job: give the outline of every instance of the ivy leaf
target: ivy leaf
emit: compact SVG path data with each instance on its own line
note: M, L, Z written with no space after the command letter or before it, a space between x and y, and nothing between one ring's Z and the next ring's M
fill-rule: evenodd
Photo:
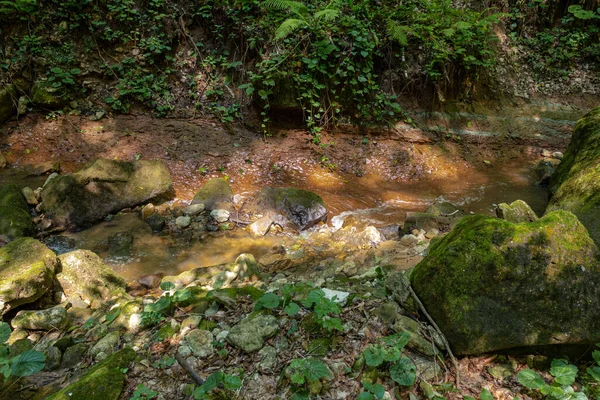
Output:
M530 389L538 390L542 388L547 385L543 379L539 374L534 371L530 369L525 369L520 371L517 375L517 379L520 384Z
M392 379L397 383L403 386L411 386L415 383L416 375L416 367L412 360L407 357L402 357L399 361L390 368L390 375Z
M290 302L285 308L284 310L286 314L290 316L294 316L298 314L300 310L300 308L298 304L294 302Z
M266 293L260 298L259 298L256 304L255 309L259 310L263 308L272 309L273 309L279 306L281 299L280 297L273 293Z
M371 345L363 352L364 358L365 356L365 361L368 366L376 367L382 364L386 357L387 353L385 349L381 346L377 345Z
M38 351L34 350L28 350L15 357L12 361L12 365L11 369L13 375L21 377L28 376L40 371L44 368L46 359L44 354Z
M5 322L0 322L0 343L4 343L5 342L9 339L11 332L11 330L9 324Z
M555 366L550 369L550 374L555 378L555 382L563 386L568 386L575 382L577 376L578 370L576 366L572 365L565 365L563 366Z
M162 282L160 285L161 290L166 291L172 290L175 289L175 284L171 282Z
M380 384L372 384L367 381L364 381L363 384L364 388L368 390L369 392L373 393L376 398L378 399L382 399L385 394L385 388Z
M494 400L494 398L490 391L489 390L484 388L481 393L480 396L480 400Z

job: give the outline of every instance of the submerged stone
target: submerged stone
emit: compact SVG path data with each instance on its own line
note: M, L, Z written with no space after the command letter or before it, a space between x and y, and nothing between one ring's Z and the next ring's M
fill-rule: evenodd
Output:
M98 159L85 168L71 175L60 175L46 184L42 192L42 210L55 226L68 229L87 227L109 215L128 207L132 207L167 192L171 186L171 179L170 174L165 164L159 161L150 161L142 160L134 162L127 162L104 159Z
M264 187L256 197L253 207L258 212L262 214L267 214L270 212L277 214L282 214L300 230L309 228L320 222L324 222L327 220L328 212L321 197L312 192L294 188L282 188Z
M571 141L565 152L564 157L550 180L550 186L551 198L546 210L547 213L559 209L570 211L574 213L587 229L597 245L600 245L600 107L593 110L577 122Z
M597 248L584 227L572 213L557 210L534 222L515 224L499 219L482 216L465 217L448 235L431 243L429 254L415 268L410 278L414 289L428 311L444 333L456 354L477 354L514 347L554 344L591 344L600 341L600 321L597 317L597 311L600 307L600 266Z
M43 296L53 285L58 262L55 254L40 242L32 238L20 238L0 249L0 314L18 306L34 302Z
M21 191L17 185L13 184L0 186L0 238L4 237L9 241L13 240L19 237L34 235L35 230L35 226L31 217L29 207Z

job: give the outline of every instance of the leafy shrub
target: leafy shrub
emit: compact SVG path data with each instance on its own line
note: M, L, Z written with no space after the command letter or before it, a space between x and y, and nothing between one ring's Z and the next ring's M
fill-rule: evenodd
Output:
M45 365L45 355L39 351L33 350L28 350L14 357L10 357L10 347L6 342L9 338L11 333L10 326L4 322L0 322L0 371L6 381L11 377L23 377L32 375L42 370Z

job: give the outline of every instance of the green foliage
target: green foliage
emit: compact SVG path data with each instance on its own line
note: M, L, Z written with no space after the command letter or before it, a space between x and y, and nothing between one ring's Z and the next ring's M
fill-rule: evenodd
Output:
M196 388L193 393L193 398L197 400L210 399L210 393L216 390L219 386L223 386L226 391L237 391L241 386L241 379L237 376L226 374L219 370L212 374L205 380L204 384Z
M302 359L295 359L291 361L287 368L287 373L289 374L291 382L296 385L303 385L307 382L315 382L323 378L330 376L331 374L330 370L324 362L318 359L312 358L306 358Z
M530 389L538 391L547 398L559 400L577 399L579 400L588 399L587 395L581 391L576 392L572 386L577 378L578 370L576 366L569 364L566 360L560 359L554 359L549 373L554 379L549 385L540 374L530 369L524 369L517 374L517 379L520 384Z
M132 395L129 399L130 400L152 399L158 396L158 392L154 391L147 387L142 384L139 384Z
M383 367L388 369L391 377L395 382L403 386L411 386L415 383L416 377L416 366L408 357L402 356L402 350L410 340L411 336L409 332L402 332L379 339L379 343L369 345L362 353L366 364L371 367Z
M43 353L35 350L28 350L14 357L10 357L10 347L6 342L11 334L10 326L4 322L0 322L0 372L4 377L5 381L14 376L17 377L23 377L32 375L42 370L45 365L45 357Z
M379 400L383 399L385 393L385 389L382 385L378 384L372 384L368 381L364 381L363 386L365 390L358 396L356 400L372 400L376 399Z
M4 0L0 2L0 15L7 14L20 14L29 15L34 13L37 9L37 0L24 0L8 1Z
M165 293L156 301L145 306L141 316L141 322L144 327L149 327L157 325L164 320L166 315L170 315L176 305L189 299L191 295L191 291L188 289L183 289L177 290L172 293L170 293L176 286L170 282L163 282L160 286Z

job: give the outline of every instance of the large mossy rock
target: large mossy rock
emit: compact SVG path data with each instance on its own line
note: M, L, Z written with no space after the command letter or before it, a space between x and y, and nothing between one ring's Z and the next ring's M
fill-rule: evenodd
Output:
M98 159L87 167L74 174L59 176L49 182L42 191L42 209L46 217L52 220L54 226L67 229L84 228L112 213L117 212L125 208L134 206L167 192L171 186L171 176L165 164L159 161L145 161L127 162L104 159Z
M327 220L328 212L321 197L312 192L294 188L284 188L264 187L256 197L252 206L253 211L265 214L272 212L280 214L284 216L300 230L309 228L320 222L324 222Z
M73 299L75 298L80 299L90 304L98 305L113 295L125 294L126 283L124 279L113 272L111 268L105 264L95 253L87 250L76 250L59 256L60 264L59 271L57 274L57 278L63 291L68 298Z
M68 103L69 99L64 88L56 88L46 81L38 81L31 88L30 97L32 102L37 105L51 109L55 109L63 107Z
M115 353L100 363L91 368L77 381L51 396L46 400L72 400L76 399L95 400L118 400L124 388L125 374L126 369L136 356L135 352L129 348L125 348Z
M600 266L597 248L584 227L571 212L555 211L534 222L514 224L504 220L479 215L466 217L446 236L432 243L429 255L416 266L410 277L413 288L448 339L455 352L460 355L477 354L513 347L558 344L596 343L600 341Z
M233 194L232 190L226 179L222 178L214 178L206 182L203 186L195 195L191 203L192 205L199 204L203 204L205 210L209 210L222 209L229 210L232 208Z
M513 223L532 222L538 219L538 217L528 204L522 200L517 200L509 204L505 203L501 203L497 206L496 210L496 214L498 217Z
M600 246L600 107L598 107L577 122L571 141L561 162L552 176L550 183L551 199L545 212L549 212L559 209L567 210L573 212L585 226L596 243Z
M55 254L40 242L32 238L19 238L0 249L0 314L21 305L34 302L43 296L52 286L55 280L55 273L58 262Z
M10 84L0 87L0 123L4 122L10 118L11 116L15 114L18 94L15 85Z
M0 186L0 236L3 236L8 241L13 240L19 237L33 235L35 231L35 225L30 214L29 207L21 191L17 185L13 184Z

